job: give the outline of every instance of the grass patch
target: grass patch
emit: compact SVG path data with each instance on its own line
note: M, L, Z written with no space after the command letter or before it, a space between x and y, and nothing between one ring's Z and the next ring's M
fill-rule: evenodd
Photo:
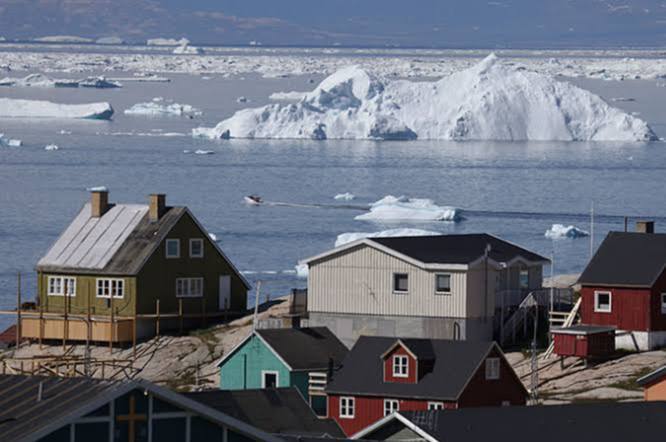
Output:
M612 384L608 385L608 387L615 388L632 391L639 391L643 389L637 382L638 379L652 372L654 370L649 367L644 367L634 373L631 377L623 381L619 381Z

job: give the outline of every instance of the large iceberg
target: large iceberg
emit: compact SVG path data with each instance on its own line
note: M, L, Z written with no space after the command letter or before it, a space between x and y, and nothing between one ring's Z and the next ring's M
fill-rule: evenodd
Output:
M401 237L410 236L432 236L441 235L441 233L427 230L408 228L398 228L375 232L349 232L338 235L335 244L335 248L360 239L369 238Z
M477 64L434 82L401 80L387 81L356 66L344 68L329 76L297 103L279 103L239 111L213 128L195 128L193 136L210 138L333 139L355 139L402 140L425 139L466 140L550 140L574 141L601 140L642 141L657 139L646 122L609 105L599 96L568 83L519 67L503 63L492 54Z
M0 98L0 118L40 118L93 119L106 120L110 119L114 111L110 104L106 102L83 104L60 104L47 101L4 98Z
M396 197L391 194L381 199L370 205L370 211L355 217L356 220L377 221L458 221L461 217L459 209L452 207L436 205L432 200L420 198L408 198L404 196Z

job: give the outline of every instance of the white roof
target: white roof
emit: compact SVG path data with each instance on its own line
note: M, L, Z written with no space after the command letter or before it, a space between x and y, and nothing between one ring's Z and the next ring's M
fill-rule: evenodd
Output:
M113 206L100 218L91 218L91 203L86 203L80 212L42 259L38 262L38 266L54 266L70 268L103 269L133 231L149 209L148 205L126 204L117 204Z

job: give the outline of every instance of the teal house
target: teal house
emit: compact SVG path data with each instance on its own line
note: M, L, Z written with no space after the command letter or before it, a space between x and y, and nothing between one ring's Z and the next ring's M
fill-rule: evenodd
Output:
M332 374L341 364L348 351L342 342L326 327L309 328L259 329L254 331L219 361L217 365L220 370L220 388L224 390L241 390L286 387L296 387L319 415L326 415L326 398L324 389Z

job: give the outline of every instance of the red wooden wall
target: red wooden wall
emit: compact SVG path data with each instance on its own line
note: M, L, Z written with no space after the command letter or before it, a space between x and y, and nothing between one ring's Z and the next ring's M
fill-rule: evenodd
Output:
M554 351L557 355L564 356L575 356L579 357L600 356L608 355L613 353L615 349L615 335L611 332L606 333L600 333L589 335L584 335L562 334L554 333Z
M417 383L417 362L402 346L398 346L390 353L389 353L384 361L384 382L405 383ZM404 355L408 357L408 377L393 377L393 355Z
M644 331L650 331L650 307L652 303L650 290L645 289L584 287L581 290L582 301L581 306L581 321L583 324L615 326L621 330ZM596 290L601 291L609 291L612 293L611 300L611 312L594 312L594 294Z

